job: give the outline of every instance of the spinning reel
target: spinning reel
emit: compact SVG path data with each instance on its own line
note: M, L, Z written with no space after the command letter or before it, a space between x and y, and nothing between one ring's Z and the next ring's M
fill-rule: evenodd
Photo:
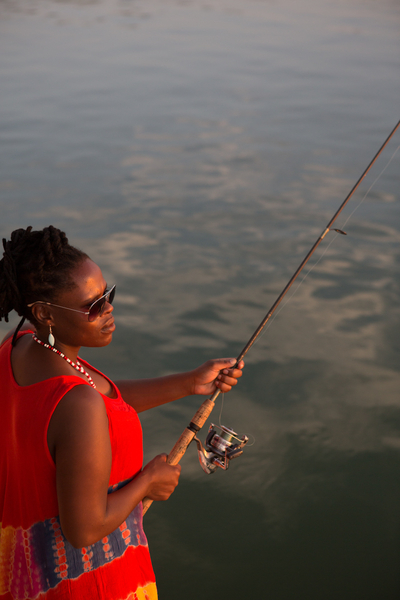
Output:
M230 460L239 456L243 453L243 447L248 442L249 438L245 435L238 437L236 433L230 428L223 426L219 427L211 423L205 443L206 449L203 446L200 440L195 436L194 439L197 445L199 460L202 469L208 474L214 473L218 466L224 470L228 469ZM217 433L216 428L220 429L220 433Z

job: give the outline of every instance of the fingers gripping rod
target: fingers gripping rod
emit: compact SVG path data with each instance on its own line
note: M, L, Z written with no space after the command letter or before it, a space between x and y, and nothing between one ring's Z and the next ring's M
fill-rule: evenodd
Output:
M301 263L264 318L238 356L235 364L233 368L237 368L238 365L250 349L284 297L310 258L329 231L336 220L372 166L395 133L400 126L400 120L389 135L336 212ZM178 464L185 453L187 448L198 431L202 428L212 411L215 405L215 401L220 394L220 390L216 390L213 395L202 404L195 414L193 418L176 443L168 456L167 460L168 464L174 465ZM143 501L143 514L145 514L153 501L146 497ZM341 233L345 233L340 230L335 230Z

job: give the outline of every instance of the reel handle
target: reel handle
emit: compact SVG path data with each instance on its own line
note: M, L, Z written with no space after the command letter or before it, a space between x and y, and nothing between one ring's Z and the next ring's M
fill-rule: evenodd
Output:
M177 465L180 461L197 432L201 429L211 413L215 405L215 401L221 391L216 390L211 398L205 400L195 414L190 424L185 429L174 446L167 458L167 463L171 465ZM142 500L143 517L153 502L154 501L147 497Z

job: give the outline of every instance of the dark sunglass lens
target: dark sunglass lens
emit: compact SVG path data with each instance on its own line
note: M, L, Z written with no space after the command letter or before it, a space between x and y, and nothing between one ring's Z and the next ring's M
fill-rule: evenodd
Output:
M104 296L100 298L94 303L90 309L88 317L89 322L93 321L99 316L103 313L106 302L112 304L115 294L115 285L112 290L108 292Z
M105 298L100 298L91 306L88 317L89 322L91 322L95 320L101 313L105 304Z

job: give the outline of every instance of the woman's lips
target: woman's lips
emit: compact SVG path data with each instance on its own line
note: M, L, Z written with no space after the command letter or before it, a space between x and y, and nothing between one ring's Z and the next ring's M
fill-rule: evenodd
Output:
M114 318L111 318L110 320L106 322L105 326L103 327L101 331L104 333L111 333L115 330L116 326L115 328Z

